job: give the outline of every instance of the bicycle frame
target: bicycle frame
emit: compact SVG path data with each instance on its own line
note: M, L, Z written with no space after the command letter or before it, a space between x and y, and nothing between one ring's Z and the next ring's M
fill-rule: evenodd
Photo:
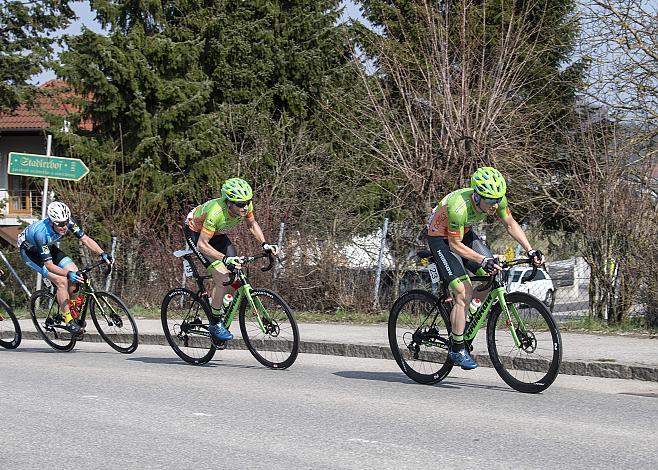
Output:
M488 318L491 311L496 302L500 305L508 327L516 347L521 347L521 342L516 331L526 332L526 326L514 305L508 306L506 299L506 290L503 278L507 273L507 268L530 261L526 259L520 259L509 262L503 262L503 271L499 272L492 276L468 276L473 281L479 281L484 282L492 287L490 291L480 307L471 318L464 333L464 340L471 342L473 341L480 329ZM530 278L532 279L537 270L535 268Z
M241 270L236 270L236 276L241 285L236 289L233 301L229 307L228 313L224 316L224 323L227 329L228 328L238 313L241 304L244 298L248 302L250 307L257 317L257 322L261 332L267 331L261 319L261 315L267 315L267 313L259 299L254 299L251 294L253 289L246 276Z
M94 286L91 278L86 278L84 282L80 282L78 294L83 296L83 302L79 310L79 317L77 321L82 324L85 324L87 314L91 302L89 298L91 296L100 310L101 315L106 316L105 308L106 306L113 310L113 306L106 304L104 307L97 295L97 291ZM57 311L53 312L63 317L56 295L56 289L54 284L50 283L50 292L53 294L52 301L49 306L49 315L51 315L54 307ZM84 275L97 268L106 264L104 261L100 261L79 270ZM46 327L52 330L56 328L61 329L65 329L65 325L57 323Z
M266 328L262 320L262 316L267 317L267 312L259 299L254 299L250 293L254 290L242 269L239 269L231 274L231 278L225 285L232 285L235 277L241 285L235 291L234 298L223 318L224 326L228 329L239 312L240 306L245 298L248 303L257 317L257 322L261 332L266 333ZM205 302L210 307L208 299L208 292L204 285L204 279L212 279L212 276L204 275L200 275L194 263L192 262L191 255L187 255L183 257L191 265L192 275L196 281L198 289L197 296ZM256 255L258 256L245 257L245 264L268 255Z

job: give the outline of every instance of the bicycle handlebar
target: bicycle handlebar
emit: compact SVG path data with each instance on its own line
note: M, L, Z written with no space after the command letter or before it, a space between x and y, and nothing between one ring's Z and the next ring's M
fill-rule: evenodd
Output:
M531 264L533 269L531 274L528 279L523 280L522 282L529 282L533 280L537 273L538 267L533 264L533 258L520 258L508 262L503 260L499 262L503 270L522 264ZM496 277L499 272L495 273L495 274L483 276L473 276L469 278L473 281L479 281L485 283L482 285L475 289L480 292L487 290L491 287Z
M258 259L268 257L268 263L266 267L261 267L261 271L265 272L271 270L273 266L274 261L274 257L271 252L264 252L260 254L253 256L243 256L241 264L247 264L252 262ZM234 282L237 272L242 270L241 269L231 272L228 281L221 283L225 286L229 286Z
M86 280L86 274L95 269L103 265L106 265L107 267L104 271L105 276L109 275L112 270L112 265L108 265L105 261L101 260L97 262L83 268L77 272L81 273Z

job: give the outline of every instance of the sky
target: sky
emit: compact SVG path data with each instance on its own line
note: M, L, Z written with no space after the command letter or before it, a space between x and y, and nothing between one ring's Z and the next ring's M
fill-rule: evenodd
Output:
M99 23L95 22L95 15L91 12L88 1L78 1L72 5L78 19L70 25L67 29L56 32L57 37L63 34L70 34L74 35L79 34L84 26L96 32L100 33L103 31ZM363 20L358 7L351 0L343 0L344 11L343 12L342 20L347 20L351 18ZM47 70L37 75L32 78L31 83L36 84L42 84L50 80L55 78L55 73L51 70Z

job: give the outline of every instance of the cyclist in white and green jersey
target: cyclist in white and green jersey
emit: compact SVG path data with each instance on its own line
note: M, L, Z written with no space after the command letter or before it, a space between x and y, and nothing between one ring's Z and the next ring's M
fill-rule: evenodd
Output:
M221 189L221 197L208 201L192 210L187 216L184 227L185 237L188 245L213 277L214 284L211 301L212 315L210 319L209 331L216 341L225 341L233 339L233 335L221 324L222 299L231 287L222 285L229 279L229 272L241 267L241 260L226 232L236 227L244 220L253 236L261 243L264 250L276 255L278 249L276 245L266 243L264 235L254 216L252 200L253 194L252 188L244 179L232 178L224 182Z
M460 189L445 196L432 212L428 225L428 243L436 261L441 277L452 292L454 301L451 316L452 335L450 359L464 369L473 369L477 366L465 346L463 336L466 320L466 311L473 295L473 290L466 269L477 275L492 274L501 269L498 263L482 240L472 231L472 226L490 216L495 216L504 224L510 236L524 248L537 266L541 265L544 261L542 253L538 250L533 250L523 230L511 215L506 196L506 182L501 173L493 167L477 168L471 179L471 188Z

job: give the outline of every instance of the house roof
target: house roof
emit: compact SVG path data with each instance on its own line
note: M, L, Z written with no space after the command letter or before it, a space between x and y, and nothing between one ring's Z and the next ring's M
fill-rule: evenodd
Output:
M70 91L63 91L52 95L37 95L32 108L22 105L10 114L0 113L0 130L41 130L49 128L49 124L43 116L48 113L63 116L67 116L80 110L65 100L74 94ZM68 88L68 84L62 80L53 79L39 86L39 88L55 90ZM90 120L86 119L81 122L79 128L86 130L92 130L92 123Z

